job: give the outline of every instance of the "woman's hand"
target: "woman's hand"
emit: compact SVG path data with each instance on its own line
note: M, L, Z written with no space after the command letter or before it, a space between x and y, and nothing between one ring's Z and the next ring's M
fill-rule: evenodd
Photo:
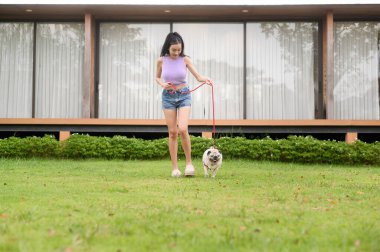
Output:
M211 86L213 85L213 81L209 78L205 77L201 77L199 81L201 82L205 82L207 84Z
M162 83L161 84L162 88L169 91L174 90L173 84L169 82L164 82Z

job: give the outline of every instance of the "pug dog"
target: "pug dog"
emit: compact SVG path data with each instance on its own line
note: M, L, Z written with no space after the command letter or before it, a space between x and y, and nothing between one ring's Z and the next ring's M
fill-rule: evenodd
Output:
M202 160L203 162L204 173L205 177L208 177L209 175L209 170L211 171L212 177L213 178L215 178L217 172L220 167L221 167L222 163L222 155L220 151L216 148L215 147L211 147L204 152Z

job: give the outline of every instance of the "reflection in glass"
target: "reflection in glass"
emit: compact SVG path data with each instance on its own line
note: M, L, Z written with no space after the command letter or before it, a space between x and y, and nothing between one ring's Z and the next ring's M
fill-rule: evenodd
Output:
M36 117L45 118L80 118L82 115L82 97L83 75L84 45L84 25L81 23L58 23L54 24L48 23L37 23L36 42Z
M318 27L317 23L311 23L295 22L291 23L279 22L266 22L262 23L247 23L247 119L314 119L315 109L314 100L315 92L317 92L318 82L317 47L318 49Z
M379 62L379 39L380 23L370 22L335 22L334 47L334 99L334 119L379 119L379 73L380 69Z
M215 113L217 119L243 119L243 103L244 41L243 23L173 23L173 31L177 31L183 37L185 45L185 54L189 56L200 74L210 77L214 81L215 105L216 110ZM192 119L212 119L211 87L204 86L192 94ZM188 72L188 82L190 87L194 88L199 84L192 75Z
M0 118L32 118L32 76L33 67L32 63L33 59L33 23L0 23L0 107Z
M161 103L161 96L162 88L155 82L156 62L160 54L161 48L166 36L170 30L169 24L137 24L115 23L102 23L100 26L100 63L99 83L98 87L99 91L99 118L159 119L163 118Z

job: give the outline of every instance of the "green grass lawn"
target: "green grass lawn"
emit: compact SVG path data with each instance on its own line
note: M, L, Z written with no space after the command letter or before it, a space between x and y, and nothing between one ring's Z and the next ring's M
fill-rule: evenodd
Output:
M233 160L225 160L216 178L203 178L200 160L196 160L197 177L193 178L170 178L170 161L105 161L27 160L0 160L0 251L219 251L380 251L380 167L354 166L305 165Z

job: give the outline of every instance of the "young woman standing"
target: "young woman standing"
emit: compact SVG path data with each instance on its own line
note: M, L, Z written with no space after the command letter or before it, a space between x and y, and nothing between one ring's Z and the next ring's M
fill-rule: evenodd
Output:
M195 176L195 171L191 157L191 146L190 137L188 131L188 127L191 105L191 96L187 82L187 68L199 82L205 82L212 86L212 80L202 76L198 73L189 57L184 54L184 43L182 37L176 32L168 34L162 48L160 56L157 62L156 82L163 88L162 97L162 107L168 129L169 137L169 149L172 166L172 177L180 177L181 173L178 167L177 153L178 151L178 133L179 133L186 160L186 167L184 172L185 176Z

